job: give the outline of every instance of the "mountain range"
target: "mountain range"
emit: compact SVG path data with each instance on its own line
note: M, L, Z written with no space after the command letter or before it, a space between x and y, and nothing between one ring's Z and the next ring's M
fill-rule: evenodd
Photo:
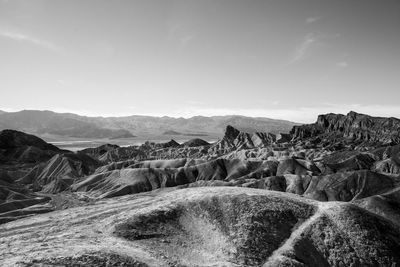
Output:
M187 118L157 117L136 115L124 117L90 117L82 116L70 113L58 113L50 111L26 110L16 112L0 112L0 130L7 129L12 129L35 134L39 136L54 135L67 137L88 138L131 138L137 136L147 137L156 136L181 135L184 136L210 136L214 137L222 135L226 125L231 125L241 130L248 132L255 132L259 131L277 133L281 132L285 133L289 132L296 123L288 121L265 118L257 118L241 116L214 116L210 117L198 116Z

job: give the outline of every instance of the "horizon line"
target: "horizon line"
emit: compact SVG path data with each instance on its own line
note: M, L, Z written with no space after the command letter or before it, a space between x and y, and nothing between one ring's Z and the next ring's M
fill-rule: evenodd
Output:
M189 119L197 117L203 117L207 118L214 117L236 117L255 118L268 119L281 121L285 121L298 124L302 124L302 123L289 120L285 119L269 117L265 116L251 116L239 114L214 115L211 116L203 115L179 116L167 115L143 114L117 115L103 115L83 114L79 112L69 111L57 111L46 109L30 109L12 110L12 111L5 109L0 109L0 112L9 113L16 113L25 111L29 111L50 112L60 114L70 114L84 117L97 118L118 118L138 116L145 117L165 118L182 119Z
M113 118L142 117L162 118L181 119L189 119L197 117L211 118L212 117L238 117L260 119L265 119L288 122L296 124L310 124L316 122L319 115L336 114L345 115L352 112L374 117L400 118L400 106L395 106L369 105L365 106L357 104L349 105L336 105L328 103L324 105L312 107L301 107L294 109L215 109L211 108L207 109L179 110L164 114L156 113L127 113L101 114L88 110L75 110L63 108L57 108L52 110L47 108L43 109L28 109L0 108L0 112L9 113L16 113L24 111L30 111L49 112L61 114L68 114L91 118Z

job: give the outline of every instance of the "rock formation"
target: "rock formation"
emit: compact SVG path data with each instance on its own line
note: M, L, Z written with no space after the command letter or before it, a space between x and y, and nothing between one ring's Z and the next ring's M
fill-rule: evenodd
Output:
M61 150L33 136L11 130L0 132L0 231L0 266L267 266L400 266L400 167L399 120L394 118L378 118L351 112L347 115L333 114L320 115L314 124L294 126L290 134L277 134L255 131L250 132L228 125L221 139L211 144L197 137L181 144L173 140L162 143L147 142L143 144L124 147L108 144L74 153Z
M333 114L319 115L316 123L307 125L294 126L291 132L293 134L293 138L298 139L303 139L311 137L315 137L322 134L329 134L338 137L342 137L350 140L354 143L365 142L376 142L388 145L400 144L400 120L395 118L388 118L374 117L350 111L347 115L337 114Z

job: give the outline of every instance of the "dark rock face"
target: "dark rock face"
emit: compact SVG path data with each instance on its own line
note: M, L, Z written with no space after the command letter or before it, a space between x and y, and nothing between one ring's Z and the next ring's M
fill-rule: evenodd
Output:
M0 132L0 162L6 163L8 162L33 163L42 161L47 160L57 153L64 152L53 145L47 143L43 140L33 135L31 135L21 132L13 130L4 130Z
M176 147L180 146L180 144L174 140L172 138L170 141L165 143L158 144L157 143L155 147L158 148L165 148Z
M13 130L4 130L0 132L0 148L3 149L8 149L22 147L27 146L31 146L36 147L43 150L61 151L55 146L47 143L41 139L33 135L31 135L21 132Z
M240 131L233 127L229 125L226 128L224 137L223 138L224 140L233 142L237 137L240 133Z
M372 142L378 142L384 144L400 144L400 120L395 118L388 118L374 117L350 111L347 115L333 114L319 115L316 123L307 125L298 126L294 126L291 133L295 139L302 139L317 136L321 134L333 134L359 142L367 141Z
M184 143L183 142L183 146L188 147L194 147L205 146L209 146L210 144L206 141L202 139L198 138L193 138L195 139L192 139Z

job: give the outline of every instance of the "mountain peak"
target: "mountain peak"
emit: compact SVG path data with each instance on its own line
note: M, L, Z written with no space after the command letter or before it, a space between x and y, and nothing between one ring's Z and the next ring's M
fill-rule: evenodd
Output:
M361 115L361 114L354 111L349 111L347 115L348 116L354 116Z
M232 126L231 125L227 125L225 132L224 139L233 140L240 134L240 131Z

